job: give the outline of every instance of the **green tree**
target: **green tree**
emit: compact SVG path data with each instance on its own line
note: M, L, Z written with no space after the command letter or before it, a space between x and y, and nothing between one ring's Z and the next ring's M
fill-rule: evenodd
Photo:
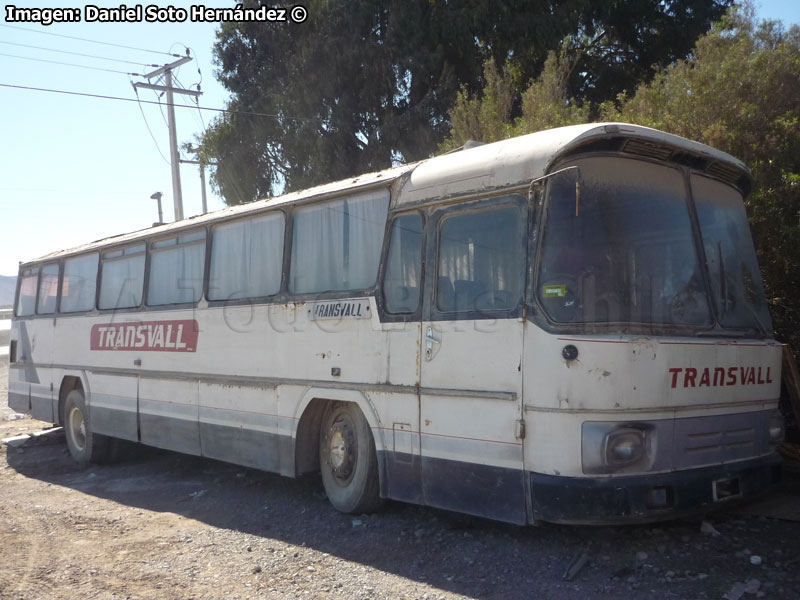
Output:
M451 113L451 131L440 147L440 151L448 151L464 145L468 140L490 142L551 128L589 122L590 118L589 106L568 95L569 79L576 66L577 61L568 40L564 40L560 53L550 52L540 75L533 80L525 91L519 94L521 110L520 117L512 118L512 108L516 93L514 79L509 68L498 70L492 61L487 61L484 66L485 87L480 93L471 94L463 87L459 92Z
M731 0L616 0L600 3L589 0L498 0L492 3L479 0L310 0L307 21L301 24L223 23L215 47L219 79L230 92L229 113L216 121L202 140L204 158L218 162L211 179L228 203L246 202L282 189L291 190L430 156L450 130L449 111L459 92L472 95L483 87L483 63L488 60L513 83L510 108L507 98L497 98L498 108L517 116L523 109L522 88L543 69L548 54L566 35L585 42L574 46L582 61L570 73L568 87L592 98L614 98L626 81L637 81L656 66L688 53L692 42L724 9ZM246 0L245 6L254 6L265 0Z

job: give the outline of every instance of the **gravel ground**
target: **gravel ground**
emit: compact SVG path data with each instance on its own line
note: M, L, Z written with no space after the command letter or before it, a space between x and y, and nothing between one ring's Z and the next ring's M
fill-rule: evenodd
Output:
M118 464L78 469L70 459L57 429L20 448L0 447L0 599L230 599L265 598L443 599L704 598L800 598L800 522L757 515L776 513L754 506L696 521L622 527L517 527L389 501L378 514L354 516L339 514L328 504L317 477L294 480L213 461L136 447ZM0 438L44 430L49 425L28 418L13 420L6 405L7 357L0 357ZM800 499L800 477L788 476L780 495L787 515ZM571 563L577 572L570 582L563 578Z

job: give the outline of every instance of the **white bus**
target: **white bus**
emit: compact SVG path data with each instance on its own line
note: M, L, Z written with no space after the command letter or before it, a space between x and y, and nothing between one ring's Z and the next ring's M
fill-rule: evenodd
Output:
M596 124L548 130L108 239L21 263L10 346L9 406L65 427L69 451L79 463L108 460L121 439L294 476L319 471L332 506L349 513L367 512L389 498L522 524L544 521L571 523L641 522L706 510L760 493L779 479L781 347L774 338L743 202L752 178L742 162L715 149L655 130L624 124Z

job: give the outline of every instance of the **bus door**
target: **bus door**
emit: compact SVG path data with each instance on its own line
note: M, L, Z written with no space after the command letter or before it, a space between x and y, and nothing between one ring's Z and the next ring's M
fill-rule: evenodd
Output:
M53 364L53 356L59 276L60 268L57 262L43 265L40 272L36 308L36 315L50 316L26 322L29 327L25 333L30 347L30 357L33 363L47 366L43 368L34 368L34 375L30 380L31 385L30 392L31 415L36 419L51 422L57 421L53 404L53 388L52 369L48 367ZM24 321L21 325L21 330L26 330Z
M526 507L523 478L522 413L522 358L524 323L522 305L525 274L526 224L525 202L520 195L508 195L486 201L442 209L433 214L427 238L427 268L420 357L420 429L423 493L427 505L518 523L526 523Z

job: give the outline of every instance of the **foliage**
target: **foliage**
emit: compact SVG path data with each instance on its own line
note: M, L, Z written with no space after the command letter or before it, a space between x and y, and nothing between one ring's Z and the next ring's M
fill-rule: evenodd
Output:
M542 72L520 96L521 116L512 120L512 106L515 93L513 78L508 67L499 72L492 61L487 61L484 66L485 87L480 94L470 94L464 89L460 90L451 113L452 131L440 147L440 151L447 151L460 147L470 140L490 142L555 127L589 122L589 106L581 106L578 101L567 96L568 81L576 62L570 60L563 47L560 53L551 52L545 62ZM568 47L568 41L564 40L564 47Z
M486 61L484 68L485 86L480 96L469 94L465 87L459 90L456 101L450 115L451 127L451 135L439 149L444 152L460 147L470 140L478 140L486 142L501 140L514 135L514 130L510 123L514 96L514 87L508 67L499 70L492 61Z
M231 93L230 112L217 120L202 140L202 158L219 164L212 174L212 182L230 204L247 201L284 189L290 190L423 158L435 151L450 129L449 112L457 97L468 99L484 86L482 65L488 60L499 80L513 82L512 94L500 85L493 106L485 102L483 110L496 111L499 123L526 110L520 90L547 65L547 55L567 35L574 41L572 63L565 86L593 106L601 99L610 99L654 71L654 65L664 65L688 53L694 39L720 15L731 0L542 0L451 1L445 0L310 0L307 20L301 24L222 23L215 49L219 79ZM542 91L527 101L543 107ZM244 5L269 4L266 0L247 0ZM485 114L471 123L479 127Z

